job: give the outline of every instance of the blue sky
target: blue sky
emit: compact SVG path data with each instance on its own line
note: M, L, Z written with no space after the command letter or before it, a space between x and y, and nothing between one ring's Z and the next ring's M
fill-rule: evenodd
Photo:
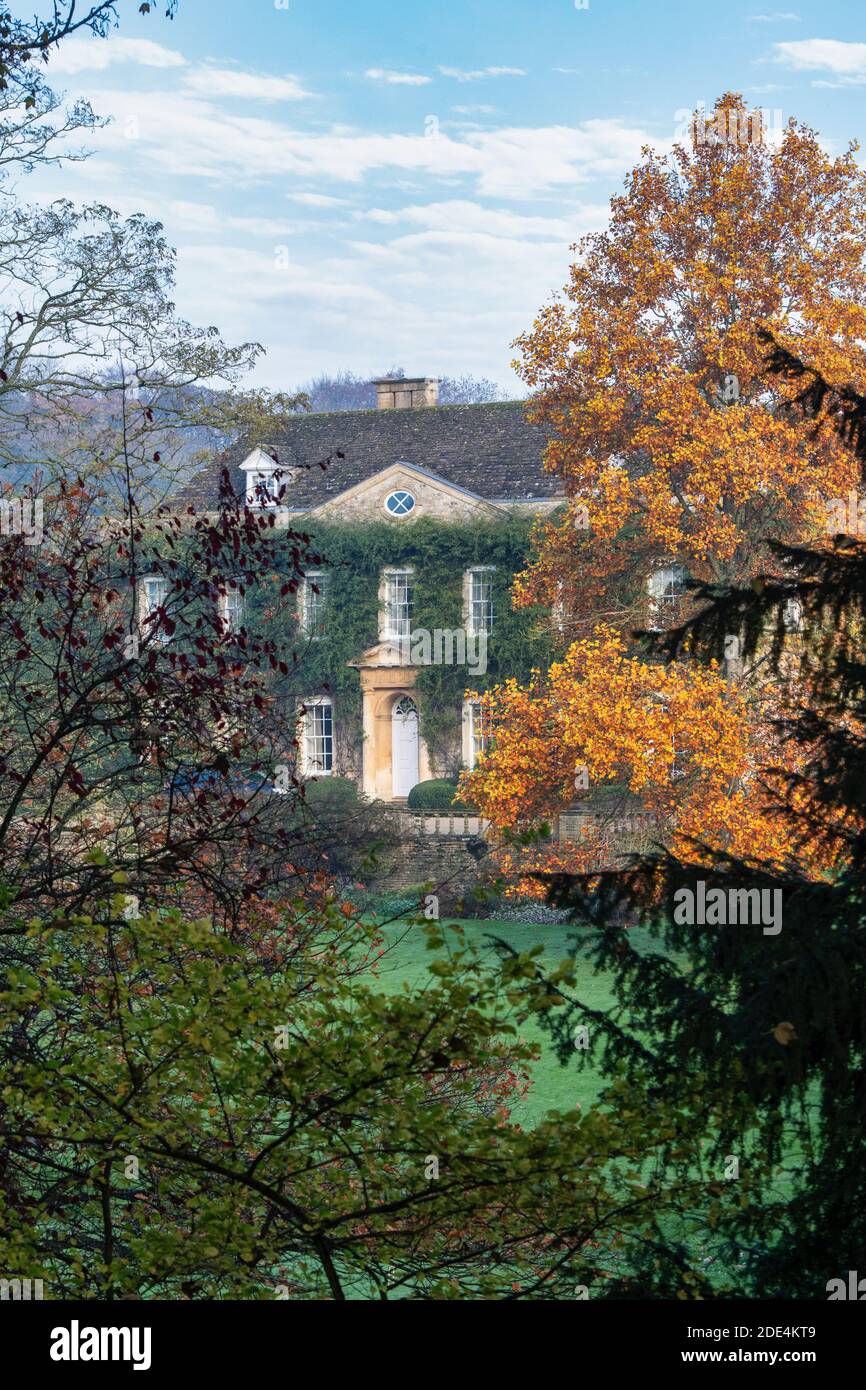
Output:
M730 0L699 6L680 0L592 0L585 10L567 0L181 0L177 19L138 16L138 0L120 0L121 27L108 41L85 36L67 41L48 69L56 87L88 98L113 124L94 139L91 160L31 179L33 195L105 201L127 214L139 210L160 219L178 252L178 309L191 320L216 324L232 340L257 339L268 349L256 379L285 389L318 372L344 367L371 374L401 364L411 376L471 372L493 377L513 395L523 391L510 369L510 342L567 276L570 243L605 225L608 202L646 143L666 149L682 126L683 112L729 89L741 90L754 105L813 124L831 151L866 135L866 7L851 0L792 5Z

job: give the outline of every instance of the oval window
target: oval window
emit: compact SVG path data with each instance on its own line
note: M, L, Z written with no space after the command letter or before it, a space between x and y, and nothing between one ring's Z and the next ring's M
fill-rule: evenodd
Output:
M415 507L415 498L411 493L404 490L397 490L389 495L386 499L386 508L391 515L397 517L408 515Z

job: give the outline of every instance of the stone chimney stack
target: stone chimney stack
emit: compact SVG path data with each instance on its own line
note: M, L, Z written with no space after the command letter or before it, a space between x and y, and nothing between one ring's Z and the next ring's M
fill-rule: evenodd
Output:
M383 378L373 381L377 391L377 408L381 410L434 406L438 405L439 389L439 380L431 378Z

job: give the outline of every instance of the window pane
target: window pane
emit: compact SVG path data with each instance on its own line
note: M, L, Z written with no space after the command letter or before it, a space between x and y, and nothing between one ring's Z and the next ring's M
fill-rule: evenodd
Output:
M493 629L493 574L488 571L472 571L470 575L470 631L474 634L483 632L490 633Z
M305 755L306 771L312 775L331 773L333 766L333 732L332 707L329 703L316 705L308 709L305 724Z
M266 507L276 502L284 481L273 472L251 474L249 477L248 490L248 504L255 507Z
M401 516L406 515L412 511L415 505L415 499L412 494L404 490L398 490L387 497L386 502L386 508L393 516Z
M487 723L483 707L480 702L474 701L469 703L470 731L470 770L475 768L481 754L486 751L488 743Z
M329 576L315 573L305 577L303 589L303 623L305 632L316 640L324 635L324 627L327 591Z
M169 642L169 635L160 622L149 621L158 610L165 607L168 601L170 585L167 578L160 576L144 577L142 589L143 601L143 616L145 623L142 629L142 636L162 643Z
M387 633L393 638L407 638L411 636L413 598L411 579L411 575L407 573L392 573L387 576Z
M221 618L225 626L230 633L235 633L239 631L243 621L243 598L238 590L229 590L221 596L220 603Z
M655 571L649 578L648 587L651 598L651 622L660 622L667 626L679 617L679 605L685 593L685 570L682 565L676 564Z
M168 580L163 577L149 577L144 580L145 607L148 616L155 612L158 608L164 606L168 595Z
M649 585L651 595L656 599L672 601L681 598L685 591L684 583L685 575L684 567L680 565L673 565L656 571L650 578Z

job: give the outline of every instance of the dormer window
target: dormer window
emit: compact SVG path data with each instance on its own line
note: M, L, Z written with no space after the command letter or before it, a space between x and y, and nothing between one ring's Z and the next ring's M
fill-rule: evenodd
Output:
M251 475L248 481L248 503L253 506L264 506L273 505L277 499L277 492L276 479L273 473L260 472Z
M290 479L289 471L261 449L255 449L240 466L246 477L245 502L247 507L260 509L275 506L282 501L285 505L286 492Z

